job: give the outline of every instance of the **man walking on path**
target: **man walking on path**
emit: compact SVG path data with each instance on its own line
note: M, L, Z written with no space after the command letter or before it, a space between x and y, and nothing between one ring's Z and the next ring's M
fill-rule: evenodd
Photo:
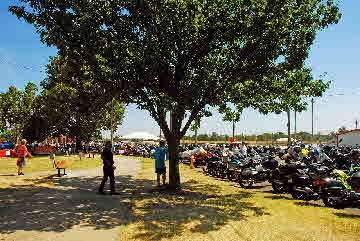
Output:
M157 186L160 187L160 177L162 174L162 181L163 185L165 185L166 177L166 163L165 161L168 154L168 150L165 146L165 141L160 141L159 145L160 145L155 151L154 155L155 157L155 172L157 175Z
M101 155L103 162L103 169L104 175L101 183L99 189L98 193L103 195L105 194L104 189L105 184L107 181L109 177L110 179L110 185L111 195L119 195L119 193L115 192L115 180L114 171L116 168L114 165L113 155L112 150L112 146L111 142L107 142L105 146L104 150L101 154Z

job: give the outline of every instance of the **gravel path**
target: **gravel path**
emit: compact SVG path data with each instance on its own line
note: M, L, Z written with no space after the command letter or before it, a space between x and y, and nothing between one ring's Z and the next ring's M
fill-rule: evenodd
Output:
M119 228L123 224L127 224L132 221L131 200L132 191L136 188L135 179L141 167L141 161L127 158L116 158L115 163L117 167L115 171L116 179L116 190L122 194L118 196L105 195L105 196L95 194L102 177L102 168L96 168L87 170L69 171L68 175L58 179L58 184L54 187L49 188L45 187L36 187L22 191L19 185L16 189L0 189L0 240L3 241L46 241L73 241L84 240L88 241L97 240L116 241L121 240L119 234ZM28 176L34 176L40 173L34 173ZM44 172L39 174L49 174ZM108 183L105 188L109 187Z

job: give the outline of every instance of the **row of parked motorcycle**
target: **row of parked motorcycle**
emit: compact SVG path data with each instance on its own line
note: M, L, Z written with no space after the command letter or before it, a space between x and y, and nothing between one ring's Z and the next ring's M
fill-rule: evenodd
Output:
M154 151L155 153L156 146L148 145L149 146L145 145L127 146L123 146L117 145L119 146L115 146L115 154L119 154L127 156L132 156L148 158L153 157Z
M329 146L313 146L305 155L301 148L296 147L292 147L287 150L279 150L274 148L254 147L246 156L238 153L232 153L228 151L219 150L208 150L206 154L202 154L195 155L195 166L201 166L204 172L211 176L226 179L237 182L244 188L250 188L257 183L270 182L274 193L289 193L293 198L308 201L321 199L326 206L336 208L360 208L360 149L352 148L336 148Z

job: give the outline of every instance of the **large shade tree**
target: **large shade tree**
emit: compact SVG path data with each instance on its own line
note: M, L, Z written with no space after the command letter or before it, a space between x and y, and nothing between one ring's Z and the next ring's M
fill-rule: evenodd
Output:
M11 138L18 142L18 138L23 135L24 130L27 123L35 112L35 106L37 95L38 87L34 83L29 82L25 86L24 90L20 90L14 86L10 86L6 92L0 94L0 132L7 133L12 133L13 137Z
M91 86L95 93L109 96L137 104L139 108L147 110L160 126L169 145L170 157L170 186L177 187L181 184L177 158L180 139L186 132L194 119L198 118L209 107L217 107L221 110L225 109L228 103L240 104L245 107L252 107L264 112L271 111L265 106L278 106L288 101L292 103L300 101L299 95L308 95L319 96L326 87L322 81L313 81L309 72L301 70L317 32L331 24L337 23L340 17L339 10L333 0L211 0L104 0L100 1L82 0L21 0L25 6L13 6L9 8L12 13L34 25L39 33L43 42L58 48L58 55L63 56L68 66L67 78L57 78L75 88L81 83ZM171 130L163 118L166 109L171 111ZM303 79L289 78L295 69L304 74Z

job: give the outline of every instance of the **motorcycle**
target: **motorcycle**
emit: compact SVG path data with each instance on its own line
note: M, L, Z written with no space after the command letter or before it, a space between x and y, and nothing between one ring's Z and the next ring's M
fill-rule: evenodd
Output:
M206 161L202 168L204 172L209 174L210 175L215 176L217 167L217 164L220 160L220 158L216 155L211 156L213 157L205 158Z
M320 199L323 188L330 182L334 180L331 178L330 173L332 170L331 168L321 165L316 165L312 164L306 171L306 174L302 175L294 175L289 184L289 191L293 198L307 201L312 200L316 200Z
M306 165L303 163L297 163L291 164L287 163L289 164L282 165L277 168L273 170L271 182L273 190L276 193L285 193L289 191L290 189L290 185L292 185L293 181L307 174L302 170L306 168Z
M335 169L332 173L338 179L330 182L324 187L322 196L322 200L325 206L329 207L338 208L345 208L347 207L360 208L360 171L355 172L349 176L344 172L340 170Z
M255 161L254 159L249 159L239 164L239 168L235 172L238 182L242 188L251 188L254 183L258 183L267 181L272 179L272 171L278 167L278 163L275 159L269 158L270 159L262 162Z
M236 172L236 171L239 167L240 163L244 161L244 157L242 156L235 156L231 158L230 157L230 162L227 163L227 166L226 175L229 181L235 181L237 179Z

